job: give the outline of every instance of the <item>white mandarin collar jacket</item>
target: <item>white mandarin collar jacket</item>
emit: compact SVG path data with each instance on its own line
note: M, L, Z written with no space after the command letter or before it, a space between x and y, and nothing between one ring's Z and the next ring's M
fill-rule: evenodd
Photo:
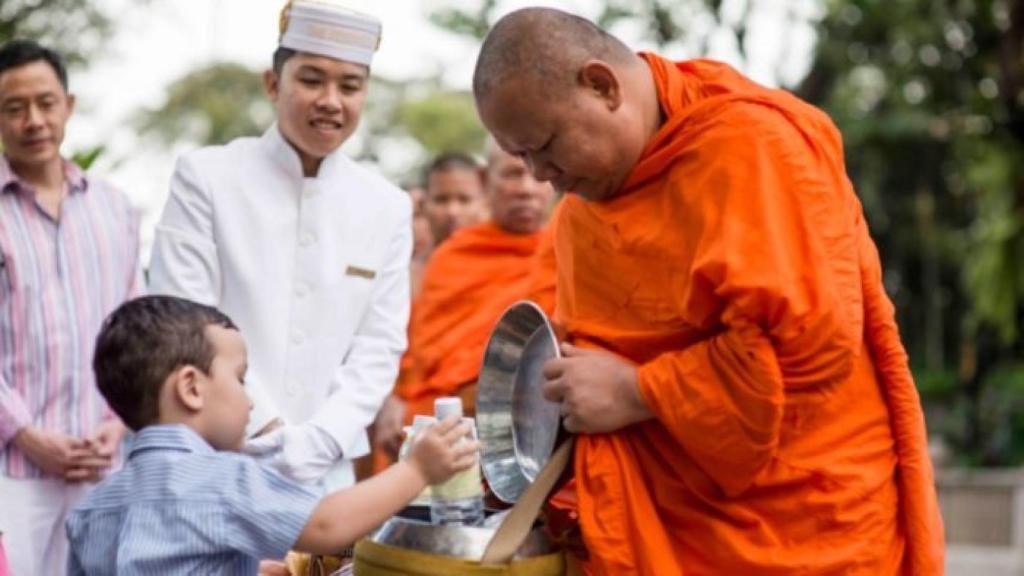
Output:
M278 414L291 424L311 422L331 434L349 460L368 452L366 429L396 380L399 358L405 348L410 295L408 274L412 242L411 204L407 194L337 151L324 159L316 178L303 178L299 156L284 139L275 124L260 138L242 138L223 146L206 147L184 155L177 164L167 205L157 230L150 274L152 292L181 296L220 308L239 326L248 347L249 374L246 380L254 405L249 431L257 430Z

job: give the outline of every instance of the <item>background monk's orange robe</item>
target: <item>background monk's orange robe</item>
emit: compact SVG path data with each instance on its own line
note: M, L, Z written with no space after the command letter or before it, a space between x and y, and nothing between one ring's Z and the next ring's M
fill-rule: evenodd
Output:
M702 61L675 63L645 54L655 76L666 121L625 183L623 193L606 202L587 203L574 196L565 201L556 234L559 318L576 342L613 351L639 365L639 391L657 418L610 434L580 436L575 464L583 536L590 552L588 574L850 575L941 574L943 563L943 537L921 409L881 280L880 265L858 201L846 177L839 133L823 113L787 94L758 87L725 65Z
M409 333L409 348L405 362L407 377L396 386L396 393L407 402L406 420L410 422L414 414L433 414L433 402L437 397L462 394L467 413L472 414L475 388L465 388L476 381L487 340L496 322L506 307L518 300L531 296L531 288L549 286L553 292L554 269L547 270L546 276L553 279L547 283L538 278L538 249L544 236L542 232L526 235L511 234L491 222L459 230L432 255L425 270L421 293L414 303ZM553 301L543 288L535 297Z

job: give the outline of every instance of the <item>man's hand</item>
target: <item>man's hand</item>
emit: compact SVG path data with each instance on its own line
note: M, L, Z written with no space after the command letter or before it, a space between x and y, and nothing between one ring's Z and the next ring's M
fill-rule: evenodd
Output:
M95 482L100 480L109 466L90 466L88 462L94 462L96 458L112 460L123 438L125 431L125 427L119 419L111 419L101 423L91 436L85 439L86 447L92 451L92 457L83 460L82 464L74 464L64 475L65 480L69 482Z
M107 420L100 424L94 433L86 439L88 445L92 448L96 455L101 456L113 457L117 450L123 438L126 429L123 423L117 419Z
M261 458L267 464L293 480L305 483L314 483L320 480L342 456L341 451L334 439L321 429L311 424L285 425L259 437L247 441L243 449L245 453Z
M653 418L638 389L636 368L615 356L606 352L583 349L566 343L561 346L563 357L550 360L544 365L543 373L546 380L543 391L548 400L561 403L561 411L566 429L571 432L595 434L615 431L632 424Z
M63 477L73 468L98 469L108 468L111 464L111 456L99 456L88 445L88 440L73 437L57 432L47 432L31 426L27 426L19 430L12 441L28 458L35 465L48 474Z
M373 441L375 447L382 449L393 457L397 457L402 443L402 431L406 405L400 398L393 394L388 396L376 417Z

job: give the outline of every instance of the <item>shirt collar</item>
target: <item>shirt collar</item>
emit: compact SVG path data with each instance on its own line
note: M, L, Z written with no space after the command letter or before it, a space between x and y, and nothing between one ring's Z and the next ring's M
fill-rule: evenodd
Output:
M157 425L145 427L135 435L129 455L129 460L144 451L153 450L170 450L201 454L210 454L216 452L200 435L186 425L178 424L171 425Z
M282 134L278 123L274 122L263 135L262 140L272 156L290 177L300 180L304 178L300 157L298 153ZM320 179L331 172L332 165L344 156L339 147L324 158L320 166L316 179Z
M23 182L13 170L6 155L0 156L0 193L10 191L16 191L26 189L31 189L31 187ZM65 178L68 184L70 193L87 191L88 187L88 180L84 171L74 163L62 158L62 162L64 170Z

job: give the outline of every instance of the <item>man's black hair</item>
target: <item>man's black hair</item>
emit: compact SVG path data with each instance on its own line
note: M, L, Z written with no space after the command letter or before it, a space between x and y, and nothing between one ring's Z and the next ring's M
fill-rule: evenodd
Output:
M65 91L68 91L68 79L66 65L62 56L57 52L43 46L32 40L13 40L0 47L0 76L9 70L40 61L46 62L54 71Z

